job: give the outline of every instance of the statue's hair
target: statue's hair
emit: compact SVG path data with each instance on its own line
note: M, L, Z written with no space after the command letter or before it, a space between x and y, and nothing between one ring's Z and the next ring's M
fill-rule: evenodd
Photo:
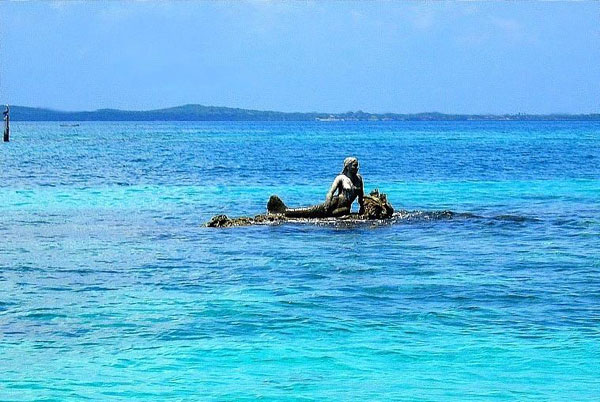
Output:
M357 162L358 164L358 161L356 157L348 157L344 159L343 165L343 169L341 173L344 174L352 163Z

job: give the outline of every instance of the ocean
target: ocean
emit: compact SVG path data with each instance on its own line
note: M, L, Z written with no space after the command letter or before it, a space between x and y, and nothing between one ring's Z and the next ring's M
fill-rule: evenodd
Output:
M77 127L63 127L57 122L13 122L11 143L0 144L0 400L166 400L512 400L597 400L600 388L600 122L508 122L82 122ZM393 224L331 225L298 224L217 229L202 227L213 215L252 216L264 212L270 194L277 194L291 207L320 203L347 156L357 156L367 192L378 187L397 210L419 211ZM456 214L429 214L449 210Z

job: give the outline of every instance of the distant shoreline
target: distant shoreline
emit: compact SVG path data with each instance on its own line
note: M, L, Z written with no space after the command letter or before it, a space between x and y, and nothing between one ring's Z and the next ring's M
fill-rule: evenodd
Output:
M322 122L359 121L600 121L600 113L586 114L546 114L542 115L532 114L447 114L434 112L410 114L354 112L338 113L331 113L311 112L307 113L266 111L197 105L184 105L176 107L144 111L132 111L113 109L103 109L92 111L59 111L50 109L19 106L11 106L11 121L18 121L311 121Z

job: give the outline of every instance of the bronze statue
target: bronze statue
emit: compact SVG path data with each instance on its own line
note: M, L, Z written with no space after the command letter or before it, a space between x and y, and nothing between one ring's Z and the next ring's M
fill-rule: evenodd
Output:
M389 220L393 217L394 209L388 201L386 195L375 189L368 195L364 195L364 186L362 176L358 174L359 164L357 158L349 157L344 160L343 171L335 178L327 195L324 203L304 208L288 208L277 195L270 196L267 206L268 214L262 214L251 217L230 218L226 215L217 215L204 225L208 227L233 227L253 225L274 225L289 222L308 222L313 219L318 223L332 222L336 224L358 224L368 222ZM358 213L351 213L352 204L357 198L360 208ZM323 218L336 218L334 219L321 219Z
M352 204L358 198L359 208L360 206L359 214L363 214L364 210L364 186L362 176L358 174L359 164L357 159L353 157L349 157L344 160L342 172L335 179L331 187L326 196L325 202L314 206L302 208L288 208L278 196L274 195L270 197L267 206L267 211L271 214L280 214L292 218L318 218L337 217L350 214Z

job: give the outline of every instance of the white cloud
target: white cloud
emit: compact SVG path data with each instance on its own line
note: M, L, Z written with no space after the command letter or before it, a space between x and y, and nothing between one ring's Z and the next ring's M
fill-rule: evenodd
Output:
M498 33L505 39L515 42L536 43L538 39L536 35L528 31L526 26L525 26L514 18L507 18L491 17L490 20L491 25L495 28L496 33Z

